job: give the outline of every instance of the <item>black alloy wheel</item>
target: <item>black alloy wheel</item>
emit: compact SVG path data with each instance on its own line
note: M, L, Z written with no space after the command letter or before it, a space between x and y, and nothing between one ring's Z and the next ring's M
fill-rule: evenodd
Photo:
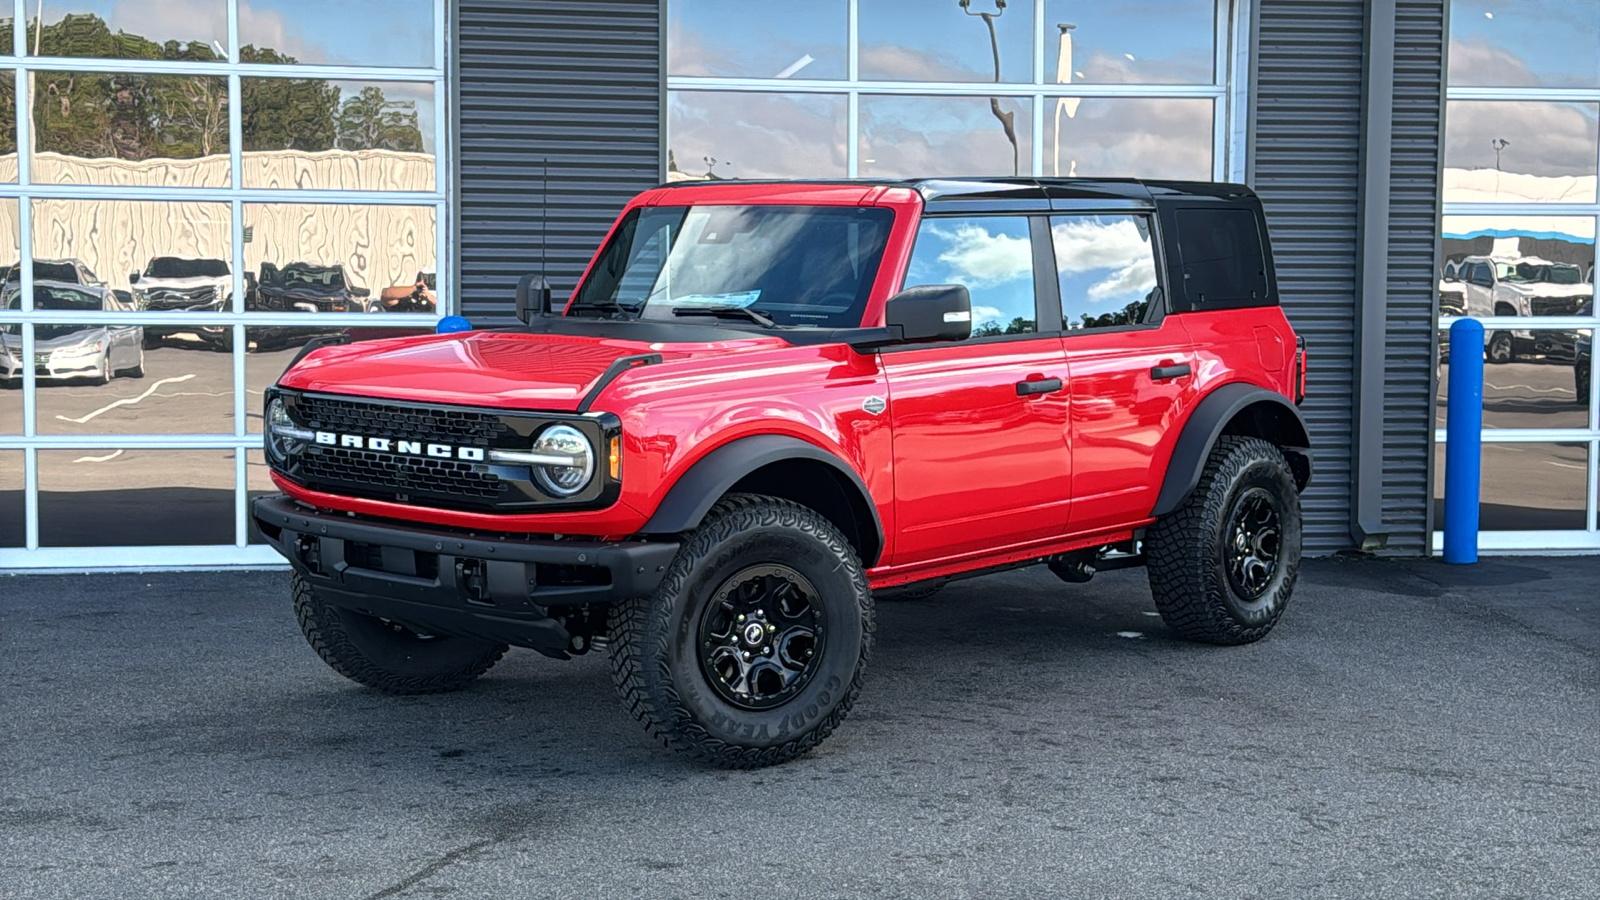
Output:
M717 693L732 705L745 709L758 710L776 707L799 693L812 678L823 649L822 604L814 587L797 571L786 565L757 565L742 570L725 581L702 613L699 631L702 671Z
M1227 578L1235 594L1245 602L1257 602L1268 590L1277 571L1282 533L1281 514L1274 496L1264 488L1254 486L1236 497L1224 537Z

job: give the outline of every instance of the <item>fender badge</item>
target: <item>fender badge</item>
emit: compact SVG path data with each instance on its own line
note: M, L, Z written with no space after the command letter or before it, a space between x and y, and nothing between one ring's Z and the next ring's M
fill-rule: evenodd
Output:
M862 409L869 414L874 415L881 414L886 408L886 402L882 397L874 396L870 396L865 398L862 404Z

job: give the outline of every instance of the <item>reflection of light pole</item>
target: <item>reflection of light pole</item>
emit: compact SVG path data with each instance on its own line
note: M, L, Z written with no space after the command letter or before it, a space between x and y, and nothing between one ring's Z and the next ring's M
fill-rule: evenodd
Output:
M958 4L966 15L981 17L988 28L994 60L994 80L997 85L1001 82L1000 58L994 20L1004 13L1007 4L1005 0L994 0L997 12L991 13L987 12L973 13L970 9L971 0L958 0ZM1014 127L1015 112L1001 110L998 97L991 97L991 112L1000 122L1007 138L1013 148L1013 175L1020 175L1019 152L1018 143Z
M1500 192L1501 152L1510 143L1507 139L1497 137L1491 140L1491 145L1495 151L1496 155L1496 192L1497 199Z
M1058 84L1070 84L1072 80L1072 42L1071 33L1076 25L1059 22L1058 27L1060 33L1056 79ZM1062 97L1057 100L1055 113L1054 130L1053 175L1060 176L1059 166L1061 117L1064 111L1068 118L1074 118L1081 98L1075 97ZM1076 176L1074 159L1069 166L1069 176Z

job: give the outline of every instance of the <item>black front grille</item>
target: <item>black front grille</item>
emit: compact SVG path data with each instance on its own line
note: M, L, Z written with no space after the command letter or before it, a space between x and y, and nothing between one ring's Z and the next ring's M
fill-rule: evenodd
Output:
M512 431L497 415L464 409L431 408L345 400L325 396L303 395L296 402L296 415L307 427L318 430L410 440L448 443L461 446L490 447Z
M1530 301L1530 314L1534 316L1572 316L1581 314L1580 308L1587 297L1570 296L1568 297L1533 297Z
M303 476L313 482L329 482L359 486L389 494L419 494L489 500L495 500L509 488L483 464L418 457L403 457L392 454L340 448L313 446L307 448L299 463Z

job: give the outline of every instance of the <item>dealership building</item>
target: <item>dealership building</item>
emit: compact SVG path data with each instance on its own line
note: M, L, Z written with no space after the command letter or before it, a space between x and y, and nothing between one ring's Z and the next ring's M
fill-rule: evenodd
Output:
M1600 432L1592 353L1595 235L1600 206L1600 3L1584 0L440 0L0 0L0 161L0 380L0 570L259 565L279 562L248 524L248 498L272 490L261 453L261 395L309 338L340 333L365 338L427 328L448 312L487 326L511 323L517 278L538 271L567 293L625 200L662 181L751 178L1124 177L1242 181L1259 192L1269 220L1285 312L1309 346L1308 420L1318 468L1304 499L1307 551L1428 555L1438 546L1450 354L1439 339L1458 316L1480 318L1486 331L1480 539L1485 550L1600 551L1596 517Z

